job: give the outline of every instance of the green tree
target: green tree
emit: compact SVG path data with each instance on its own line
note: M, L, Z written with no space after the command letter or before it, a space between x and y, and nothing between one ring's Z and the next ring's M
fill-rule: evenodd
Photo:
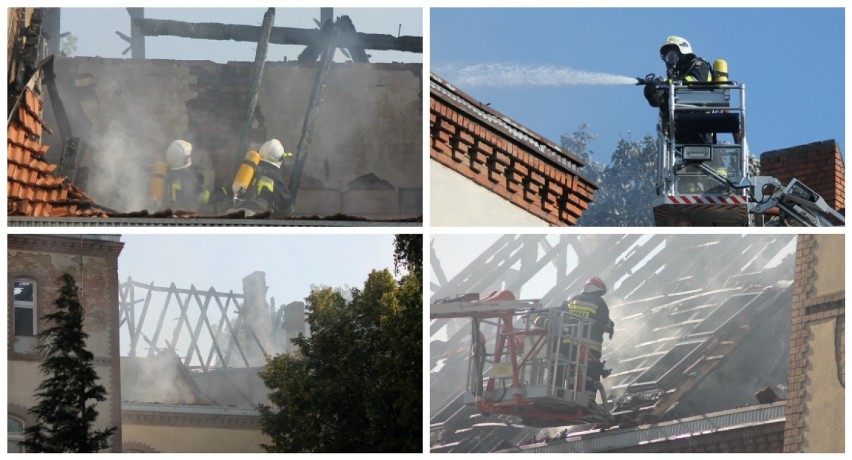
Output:
M78 288L73 277L67 273L63 273L60 278L62 285L59 289L59 296L54 302L57 311L44 316L45 320L52 322L53 326L39 334L41 344L38 348L44 360L39 367L46 378L37 388L35 395L39 403L28 411L36 417L36 423L26 429L23 445L29 452L64 452L90 453L109 448L109 438L115 431L116 427L109 427L103 430L93 430L98 414L95 404L106 400L106 389L97 383L98 378L93 365L94 355L86 349L87 333L83 331L84 311L79 299Z
M577 224L583 226L654 226L652 206L656 195L655 187L656 167L656 145L654 139L649 133L642 140L620 139L610 162L603 171L598 190L595 195L595 200Z
M561 135L561 147L583 158L586 163L582 171L583 175L598 187L594 201L578 222L579 226L654 226L652 207L656 193L655 189L656 165L656 146L654 138L648 133L642 140L637 140L620 138L608 165L594 160L588 145L598 137L589 131L589 124L583 124L574 133Z
M422 273L422 234L397 234L394 241L395 246L394 257L394 261L395 271L399 271L400 268L406 268L413 272Z
M310 337L301 336L293 341L300 352L278 355L270 359L259 375L269 389L272 406L260 405L261 429L273 442L261 446L269 452L422 452L422 277L417 267L422 267L422 235L416 235L419 245L406 234L395 260L405 263L410 272L397 282L388 270L370 272L363 289L351 288L348 296L331 288L313 289L306 300L309 306L307 321L311 332Z
M597 139L597 135L590 132L590 125L584 122L576 131L571 134L563 134L560 138L560 144L562 148L580 157L584 160L585 164L583 171L584 176L599 187L606 165L593 159L594 152L589 149L589 145Z

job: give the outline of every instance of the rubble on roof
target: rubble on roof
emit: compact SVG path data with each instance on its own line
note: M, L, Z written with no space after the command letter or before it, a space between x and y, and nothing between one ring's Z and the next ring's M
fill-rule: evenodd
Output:
M557 306L570 294L577 291L590 276L602 276L612 288L606 298L615 327L614 337L604 341L603 358L613 373L603 381L611 401L621 413L634 415L633 424L669 420L770 401L765 392L756 400L755 391L786 381L792 299L793 253L774 265L768 263L796 238L791 235L655 235L645 239L642 235L614 235L562 236L558 244L541 242L541 235L506 236L490 247L469 266L434 292L437 299L452 293L485 292L500 288L501 283L521 287L547 265L548 260L561 260L573 251L578 257L576 269L567 271L540 300L545 307ZM470 326L462 320L435 320L431 327L431 398L432 452L491 452L506 444L527 445L534 439L545 443L563 429L572 437L592 426L561 427L544 430L522 426L512 417L481 414L462 402L470 347ZM502 266L496 254L513 254L518 258Z

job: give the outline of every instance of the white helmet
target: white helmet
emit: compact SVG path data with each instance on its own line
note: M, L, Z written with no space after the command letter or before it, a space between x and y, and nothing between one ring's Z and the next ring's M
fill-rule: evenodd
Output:
M262 161L265 161L274 165L280 167L284 156L285 156L284 148L281 142L276 139L271 139L262 145L259 151L260 156Z
M170 170L176 170L185 169L191 165L191 154L192 146L189 142L182 140L174 140L169 146L166 153L167 160Z
M661 46L660 51L661 58L665 59L665 55L669 48L677 49L681 55L690 54L694 54L690 44L687 40L681 37L675 36L669 36L664 44Z

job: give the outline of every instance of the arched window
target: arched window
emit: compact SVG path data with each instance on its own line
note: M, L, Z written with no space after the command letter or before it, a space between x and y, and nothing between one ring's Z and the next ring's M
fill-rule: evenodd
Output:
M25 452L21 443L24 439L24 425L23 421L14 417L8 416L7 419L7 453L18 453Z
M14 286L13 296L14 300L13 311L13 319L14 351L21 353L35 353L37 344L37 284L34 280L25 278L16 278L14 281Z

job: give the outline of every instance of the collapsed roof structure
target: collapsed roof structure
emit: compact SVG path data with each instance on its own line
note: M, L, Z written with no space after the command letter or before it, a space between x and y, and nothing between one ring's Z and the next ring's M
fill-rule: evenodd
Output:
M117 34L129 42L130 60L60 56L58 45L60 8L19 8L9 10L8 213L10 225L389 225L415 225L422 221L422 63L370 63L369 49L422 53L422 37L359 33L349 16L334 17L332 8L322 8L318 29L274 28L275 9L268 9L262 26L192 23L145 18L142 8L128 8L131 35ZM226 188L227 195L244 155L270 138L279 138L295 159L282 170L296 204L292 218L271 218L267 212L249 218L232 199L217 199L198 209L153 208L147 198L157 162L173 138L192 142L194 163L201 166L216 191ZM250 41L258 44L254 62L229 62L154 60L145 58L145 38L166 35L197 39ZM266 61L269 44L291 44L305 46L297 60ZM338 48L350 62L333 62Z
M243 278L243 293L219 292L214 288L200 289L194 287L158 286L129 279L120 285L119 311L121 332L126 349L122 348L123 402L207 405L256 408L257 404L266 403L267 391L256 373L265 365L267 356L294 351L290 340L307 333L305 326L305 303L293 302L277 306L274 298L265 299L267 288L264 272L255 272Z
M586 279L599 275L611 287L606 297L616 332L612 339L604 341L602 358L613 373L603 381L614 414L628 416L622 428L738 409L756 404L755 393L768 387L781 396L785 395L792 306L795 235L504 235L481 254L464 254L470 264L450 279L441 271L440 238L432 247L432 265L438 281L433 287L432 302L465 294L507 290L524 299L523 290L546 283L540 302L544 308L558 307L570 295L580 290ZM482 452L514 450L556 451L548 439L591 439L602 434L601 428L587 425L541 429L522 426L519 419L510 416L481 414L463 402L471 338L465 319L435 320L431 325L430 359L432 370L430 379L432 452ZM626 432L613 444L606 444L612 437L585 444L588 451L624 449ZM752 410L748 416L762 418L758 424L777 423L777 412ZM720 416L716 419L739 424L745 415ZM578 443L566 448L563 440L559 452L583 448ZM493 344L495 331L483 328L487 340ZM643 439L641 434L633 434L634 445Z

